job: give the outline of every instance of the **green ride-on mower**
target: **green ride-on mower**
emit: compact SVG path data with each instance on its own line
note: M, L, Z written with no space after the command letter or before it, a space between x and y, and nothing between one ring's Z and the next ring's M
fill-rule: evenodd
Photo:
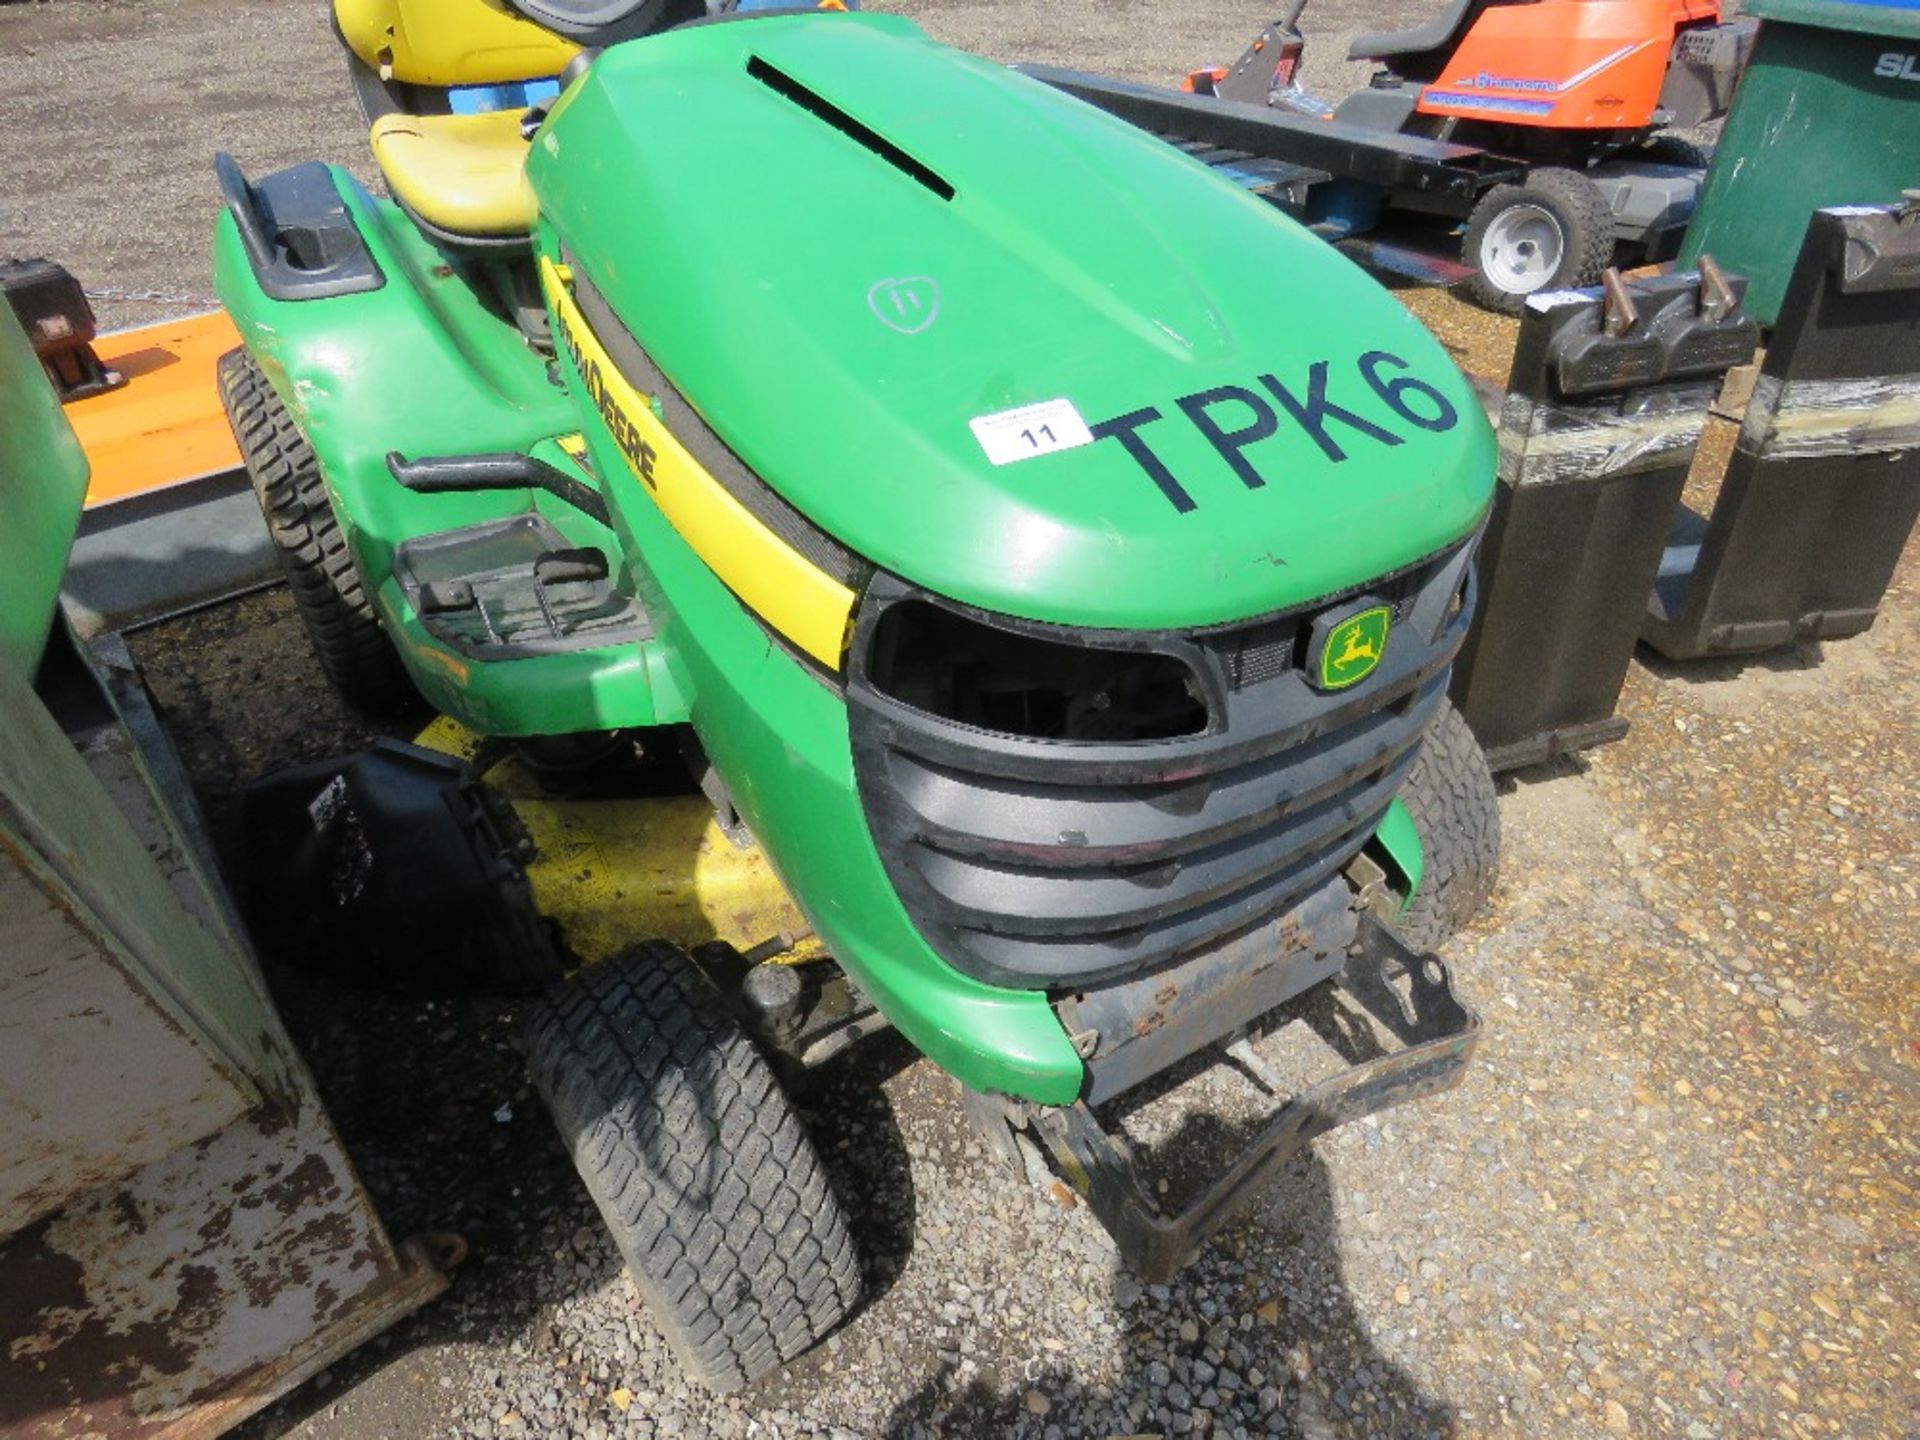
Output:
M246 344L222 364L222 393L320 663L348 699L376 707L412 690L488 743L687 755L687 791L623 833L693 802L724 836L701 866L761 865L796 920L758 943L669 944L636 898L615 952L561 980L528 1027L531 1069L662 1330L697 1379L730 1389L794 1358L852 1312L862 1283L845 1218L783 1088L853 1038L889 1025L947 1072L998 1155L1048 1162L1114 1234L1122 1260L1149 1279L1170 1274L1315 1133L1457 1081L1478 1031L1432 954L1490 889L1498 827L1485 761L1446 699L1450 663L1473 612L1473 549L1492 494L1494 439L1474 395L1434 340L1362 272L1271 208L1154 137L1004 68L935 43L907 18L827 9L717 13L642 0L336 0L389 200L318 162L250 181L223 155L216 285ZM1284 1101L1261 1044L1313 990L1347 1067L1271 1109L1223 1170L1167 1201L1124 1132L1130 1105L1210 1054Z

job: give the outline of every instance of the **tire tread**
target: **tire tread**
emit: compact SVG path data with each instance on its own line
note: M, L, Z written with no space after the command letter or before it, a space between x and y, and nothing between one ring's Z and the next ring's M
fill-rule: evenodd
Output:
M376 712L391 709L411 693L411 686L364 587L335 514L314 452L252 356L242 347L220 357L216 384L296 608L324 674L342 697L359 709Z
M1613 217L1604 195L1589 177L1577 171L1560 167L1544 167L1533 170L1522 185L1502 184L1490 188L1473 209L1462 240L1462 260L1474 270L1464 287L1476 303L1495 312L1516 315L1524 311L1526 296L1512 294L1491 283L1479 265L1480 245L1485 232L1501 211L1521 203L1540 204L1556 213L1568 248L1555 275L1539 287L1543 290L1584 287L1597 283L1614 256L1616 239Z
M765 1061L686 953L667 941L647 941L559 986L528 1020L528 1065L660 1331L693 1377L716 1391L735 1391L808 1350L851 1312L861 1293L861 1273L842 1210L816 1153Z
M1431 723L1400 796L1412 818L1425 854L1421 885L1395 927L1407 943L1423 951L1437 949L1480 911L1491 895L1497 876L1500 841L1500 822L1495 788L1485 755L1469 727L1449 701L1443 700Z

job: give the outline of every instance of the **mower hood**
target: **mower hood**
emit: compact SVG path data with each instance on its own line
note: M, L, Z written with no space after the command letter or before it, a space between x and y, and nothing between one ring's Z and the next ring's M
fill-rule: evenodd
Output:
M610 49L565 93L534 145L528 171L541 205L541 242L582 274L711 429L798 511L848 549L920 586L989 611L1098 627L1160 628L1228 622L1310 601L1411 563L1470 531L1491 497L1493 437L1473 394L1435 340L1369 277L1274 208L1149 135L1002 67L936 44L898 16L814 13L698 24Z

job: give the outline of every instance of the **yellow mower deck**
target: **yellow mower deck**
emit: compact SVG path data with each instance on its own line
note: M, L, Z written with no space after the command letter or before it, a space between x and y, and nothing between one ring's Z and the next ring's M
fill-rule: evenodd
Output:
M643 798L553 797L521 760L509 758L488 768L481 778L510 803L537 849L527 871L537 909L560 925L570 950L588 963L603 960L642 938L665 938L688 948L717 939L757 958L797 964L825 958L825 951L758 845L737 843L716 820L711 802L700 794ZM479 754L479 736L443 716L416 737L417 744L467 761Z

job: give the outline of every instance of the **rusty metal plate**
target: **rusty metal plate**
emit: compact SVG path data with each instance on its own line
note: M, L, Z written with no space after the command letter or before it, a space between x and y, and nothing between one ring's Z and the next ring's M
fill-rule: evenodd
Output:
M78 1440L89 1435L173 1440L218 1434L444 1289L446 1281L417 1245L392 1246L319 1105L310 1103L297 1117L265 1107L0 1242L0 1436L8 1440Z

